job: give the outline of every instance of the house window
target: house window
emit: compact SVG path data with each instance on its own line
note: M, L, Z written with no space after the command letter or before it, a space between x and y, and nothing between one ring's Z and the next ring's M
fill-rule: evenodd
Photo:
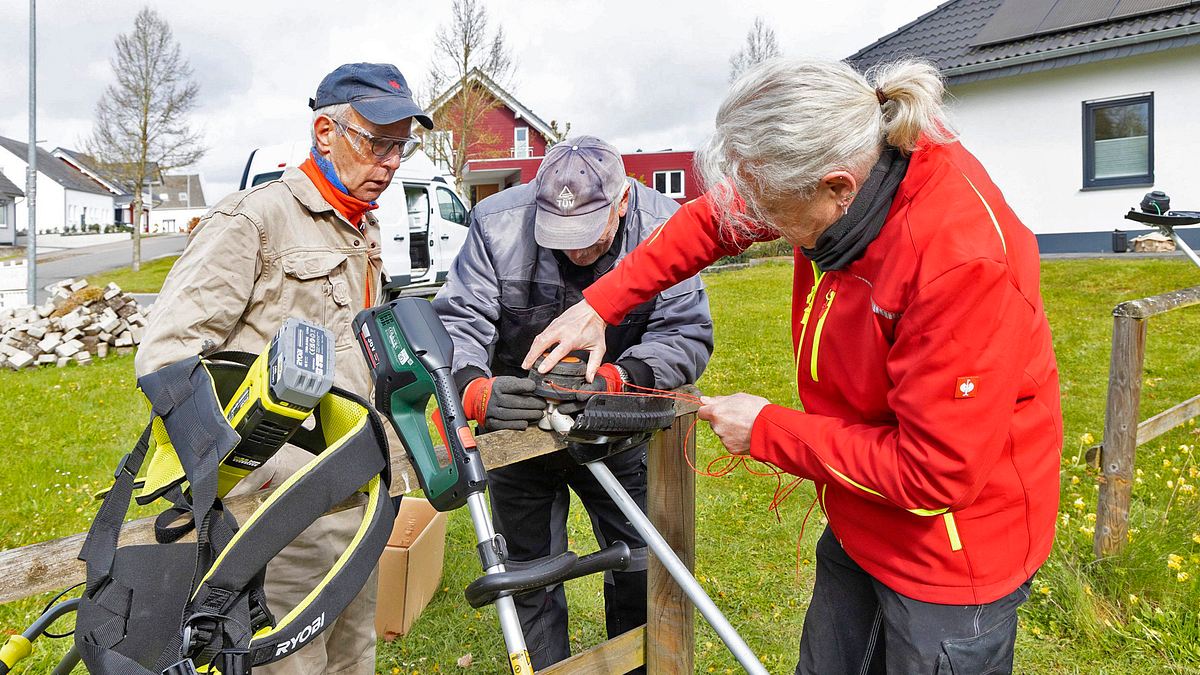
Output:
M1153 128L1153 93L1136 96L1083 103L1084 188L1095 188L1153 184L1154 179L1153 164L1154 149Z
M531 156L531 150L529 146L528 131L528 127L514 127L514 151L513 156L516 158L527 158Z
M438 187L436 191L440 216L444 220L462 225L467 225L467 211L457 196L453 192L446 188Z
M664 171L654 172L653 176L655 189L667 196L672 197L680 198L684 197L684 171L680 170L673 171Z

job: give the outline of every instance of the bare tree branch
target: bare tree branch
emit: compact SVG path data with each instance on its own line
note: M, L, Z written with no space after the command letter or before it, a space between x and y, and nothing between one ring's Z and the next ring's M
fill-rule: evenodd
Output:
M105 171L126 185L133 192L133 270L140 268L140 227L143 209L143 190L156 170L160 173L194 164L206 153L201 134L189 126L188 116L199 102L199 86L192 80L193 72L169 26L154 10L146 6L136 15L131 32L117 36L110 62L115 78L96 105L92 135L85 143L85 151L94 157Z
M437 132L425 134L424 149L433 161L443 163L450 168L461 188L461 176L471 150L498 146L505 141L483 127L484 117L500 103L471 77L476 70L501 86L509 85L515 67L502 26L492 30L487 10L478 0L453 0L451 7L451 19L436 31L433 46L433 56L428 75L428 89L434 98L457 86L456 94L432 113ZM501 154L500 150L492 150L491 154Z
M733 82L743 73L759 63L780 55L781 51L774 31L762 17L756 17L753 26L746 36L746 44L730 58L730 71L729 82Z

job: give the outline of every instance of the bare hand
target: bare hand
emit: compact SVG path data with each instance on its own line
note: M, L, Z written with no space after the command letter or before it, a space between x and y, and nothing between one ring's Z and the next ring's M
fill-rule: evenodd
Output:
M713 430L730 453L737 455L748 454L750 449L751 431L757 417L763 408L771 403L768 399L745 393L738 393L730 396L701 397L701 406L698 412L700 418L709 422Z
M589 354L586 375L587 382L591 382L602 361L606 346L605 341L605 331L607 324L585 299L567 309L534 339L522 366L527 369L552 345L556 345L539 367L539 372L544 374L572 351L579 350L587 350Z

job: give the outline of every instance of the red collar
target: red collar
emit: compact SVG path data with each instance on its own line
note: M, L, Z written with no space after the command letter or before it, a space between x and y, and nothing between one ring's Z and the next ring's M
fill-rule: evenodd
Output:
M308 176L320 193L322 197L352 224L359 227L366 212L375 209L378 205L362 201L341 191L332 185L324 175L311 157L310 157L298 167Z

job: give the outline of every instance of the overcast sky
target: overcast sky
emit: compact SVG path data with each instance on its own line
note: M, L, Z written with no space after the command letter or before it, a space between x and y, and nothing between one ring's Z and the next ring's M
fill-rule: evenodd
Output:
M812 2L631 0L583 1L484 0L493 24L504 26L517 66L510 92L543 119L572 123L572 133L589 133L605 138L622 150L693 149L706 138L728 81L729 58L743 43L755 16L762 16L776 30L784 54L842 58L938 5L937 0ZM248 153L257 146L306 139L310 119L307 101L324 75L341 63L361 61L394 62L416 88L425 85L435 30L449 19L449 2L314 2L303 0L210 0L203 2L149 2L172 27L202 91L193 124L202 130L209 152L195 168L205 179L210 204L237 186ZM78 147L90 131L93 107L112 77L109 61L115 36L129 29L144 0L90 0L82 2L41 2L38 7L38 136L43 148ZM28 1L0 0L0 136L28 139Z

